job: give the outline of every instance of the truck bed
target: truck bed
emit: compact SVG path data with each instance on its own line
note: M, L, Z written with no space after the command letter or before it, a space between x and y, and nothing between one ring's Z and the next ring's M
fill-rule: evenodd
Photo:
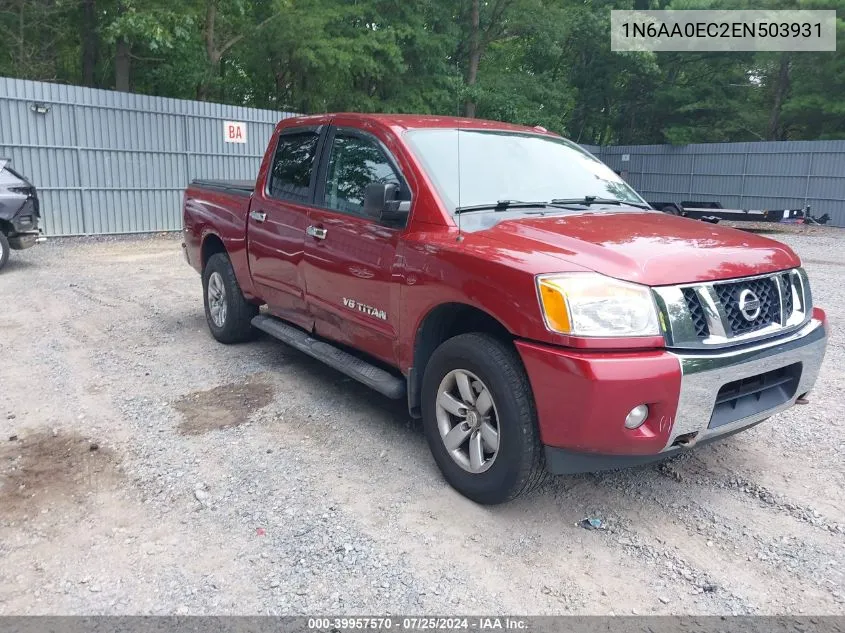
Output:
M246 249L237 249L228 244L230 240L243 241L255 181L241 180L218 180L196 179L186 188L183 213L183 225L185 229L185 254L190 264L201 272L203 264L201 249L201 236L205 235L209 228L213 226L213 233L226 245L232 259L246 267Z
M255 180L221 180L199 179L194 179L191 183L192 187L211 189L228 193L234 195L251 196L254 190L255 184Z

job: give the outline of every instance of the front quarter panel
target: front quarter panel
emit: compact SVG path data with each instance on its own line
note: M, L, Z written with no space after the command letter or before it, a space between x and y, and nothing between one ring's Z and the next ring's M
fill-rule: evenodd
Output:
M560 261L541 254L513 250L502 244L467 235L458 241L458 231L438 231L430 233L415 233L403 240L398 254L404 265L401 304L403 308L401 347L399 355L403 371L413 364L413 347L415 335L426 315L438 306L448 303L466 304L486 312L497 320L516 337L560 343L559 338L548 331L545 327L538 303L534 280L535 270L556 270L560 268Z
M549 254L533 250L516 241L510 244L488 239L479 234L461 234L454 230L412 233L403 240L398 253L403 274L401 301L403 307L402 332L399 355L404 370L413 365L413 342L423 320L434 308L447 303L461 303L480 309L496 319L515 337L563 347L608 351L664 348L663 336L625 337L576 337L552 332L546 327L537 294L535 278L539 274L565 272L590 272L584 268Z

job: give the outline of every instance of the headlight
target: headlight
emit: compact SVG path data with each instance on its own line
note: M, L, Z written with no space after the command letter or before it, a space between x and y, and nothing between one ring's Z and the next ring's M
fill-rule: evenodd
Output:
M651 336L660 334L657 312L650 289L645 286L621 281L594 273L563 273L537 276L538 292L546 325L552 331L577 336L610 337Z

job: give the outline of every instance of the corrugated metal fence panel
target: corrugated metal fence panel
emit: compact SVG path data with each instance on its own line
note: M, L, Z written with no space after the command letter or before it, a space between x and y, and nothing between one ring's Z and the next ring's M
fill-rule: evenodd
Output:
M622 173L631 185L648 200L656 202L717 201L726 207L750 209L773 209L800 208L810 204L814 216L830 215L832 225L845 227L845 141L786 141L710 144L693 144L679 147L656 145L635 146L585 147L613 169ZM621 161L624 154L629 160Z
M227 105L180 100L37 82L0 78L0 156L12 158L14 167L30 178L40 191L46 234L55 235L177 230L181 227L181 191L192 178L251 179L256 175L265 146L276 122L292 114ZM696 144L679 147L657 145L604 147L584 146L620 173L647 199L652 201L713 200L734 208L795 208L810 204L815 215L829 214L834 225L845 227L845 141L793 141L783 142ZM247 143L224 143L223 122L229 120L247 123ZM45 104L50 110L43 115L33 111L34 104Z
M51 236L177 230L181 227L181 193L192 178L248 179L256 176L266 143L277 121L293 114L242 107L122 93L78 87L0 78L0 156L11 158L15 168L32 180L41 194L44 232ZM224 142L224 121L246 122L247 144ZM35 104L44 104L49 110L42 114L34 110Z

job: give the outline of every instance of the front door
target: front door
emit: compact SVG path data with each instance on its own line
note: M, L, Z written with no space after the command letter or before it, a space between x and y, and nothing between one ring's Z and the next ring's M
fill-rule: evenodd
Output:
M395 344L399 325L398 292L396 250L402 227L387 226L363 215L364 192L367 185L374 182L393 183L400 187L400 199L410 200L410 191L393 158L385 147L373 136L356 130L337 128L329 133L314 205L310 212L306 238L304 267L308 302L318 334L363 350L391 364L396 362Z
M319 128L294 128L280 135L264 191L255 191L247 224L250 270L260 296L266 301L271 312L310 330L313 321L309 315L305 299L305 284L301 264L303 257L306 230L309 222L308 215L316 181L316 158L320 135Z

